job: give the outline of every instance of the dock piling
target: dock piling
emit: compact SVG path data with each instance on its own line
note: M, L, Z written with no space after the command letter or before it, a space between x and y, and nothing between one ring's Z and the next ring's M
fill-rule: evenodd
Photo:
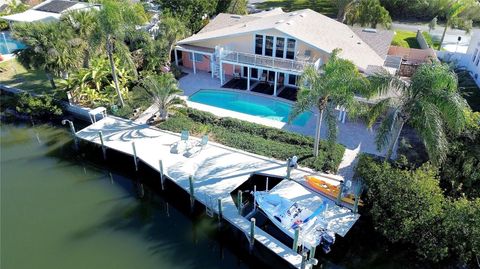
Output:
M340 205L342 200L342 195L344 187L344 184L343 180L342 180L339 185L339 191L336 202L337 205Z
M98 132L101 144L103 155L104 160L106 160L106 149L104 143L103 135L102 131L100 131Z
M76 134L76 132L73 122L69 120L62 120L62 124L64 125L68 122L70 128L71 134L72 132L75 148L77 151L78 149L78 140Z
M315 257L316 247L317 246L312 246L310 250L309 257L309 259L313 259Z
M162 192L165 189L164 184L164 180L163 165L163 161L161 160L159 160L159 167L160 179Z
M137 154L136 150L135 143L136 142L132 141L132 145L134 158L135 170L138 171L138 167Z
M266 177L266 186L265 191L268 192L268 187L269 183L268 185L269 181L269 177Z
M194 181L193 176L190 175L189 178L190 197L191 207L193 209L195 201L194 188Z
M218 198L218 220L220 224L222 217L223 214L222 211L222 199L220 198Z
M242 197L242 191L240 190L239 189L237 197L238 211L239 215L242 215L243 204Z
M254 198L253 196L254 200L253 198L254 205L253 203L253 209L255 212L257 204L256 203L256 197L255 199L256 195L255 197L256 191L256 185L254 185L254 196L253 194Z
M356 193L355 198L354 204L352 212L355 214L358 212L358 205L360 198L361 197L357 194Z
M254 246L255 236L255 232L256 220L255 218L251 218L250 229L250 236L249 240L250 246L250 250L252 250Z
M307 253L303 252L302 254L301 269L305 269L306 268L307 260Z
M295 227L294 234L294 239L293 243L292 250L296 252L298 251L298 247L299 231L300 233L298 226L296 229Z

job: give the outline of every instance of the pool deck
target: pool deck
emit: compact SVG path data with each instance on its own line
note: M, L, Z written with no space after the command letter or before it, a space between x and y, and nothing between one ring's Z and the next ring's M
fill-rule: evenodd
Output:
M248 236L250 228L250 221L239 214L236 206L230 193L247 180L252 173L260 173L285 178L286 170L285 162L227 147L213 142L208 144L204 149L189 157L180 154L172 153L171 147L180 141L180 135L120 118L109 116L77 132L75 137L101 146L99 131L102 131L105 147L133 157L133 141L135 146L137 158L155 170L160 172L159 161L163 162L164 174L172 181L188 193L190 193L189 175L194 177L194 196L196 200L218 213L217 200L221 198L223 207L223 218ZM272 189L272 192L278 193L311 209L317 209L323 199L328 202L328 209L324 216L330 229L339 235L344 236L360 216L352 213L350 209L336 205L334 201L330 200L308 187L304 179L305 175L313 174L312 169L300 168L292 171L291 180L284 180ZM255 240L263 245L295 268L301 268L302 257L290 248L256 226L255 233ZM339 176L321 174L325 179L333 184L339 184ZM190 138L192 144L199 143L197 138Z

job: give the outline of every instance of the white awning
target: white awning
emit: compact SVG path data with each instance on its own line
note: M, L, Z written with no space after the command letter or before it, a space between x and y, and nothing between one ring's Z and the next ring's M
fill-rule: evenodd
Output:
M59 20L59 19L61 15L62 14L39 11L31 9L24 12L0 17L8 21L15 22L25 22L44 21L48 21Z

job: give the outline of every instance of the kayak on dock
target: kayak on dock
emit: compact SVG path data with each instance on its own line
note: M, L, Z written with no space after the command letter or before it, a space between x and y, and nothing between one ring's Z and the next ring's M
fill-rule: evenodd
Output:
M336 200L338 196L340 191L340 187L329 183L324 180L323 180L317 176L305 176L305 178L310 186L316 190L317 190L324 194L328 197L334 200ZM347 190L346 194L344 189L341 200L346 203L352 205L354 205L355 201L355 195ZM363 202L361 200L358 202L358 206L363 206Z

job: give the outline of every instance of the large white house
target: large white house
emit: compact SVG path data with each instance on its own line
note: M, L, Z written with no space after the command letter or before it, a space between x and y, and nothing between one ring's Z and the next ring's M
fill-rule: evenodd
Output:
M380 69L393 71L385 64L389 46L393 36L393 32L384 30L366 29L355 29L309 9L286 13L278 8L268 11L244 16L229 14L219 14L206 25L200 32L178 42L175 51L176 63L192 69L195 74L199 70L211 72L212 77L217 77L223 85L228 77L239 77L246 81L244 88L250 90L261 82L271 86L271 94L276 95L285 87L295 88L298 77L307 66L319 67L327 61L334 49L341 49L340 57L352 61L360 71L366 74L376 72Z

